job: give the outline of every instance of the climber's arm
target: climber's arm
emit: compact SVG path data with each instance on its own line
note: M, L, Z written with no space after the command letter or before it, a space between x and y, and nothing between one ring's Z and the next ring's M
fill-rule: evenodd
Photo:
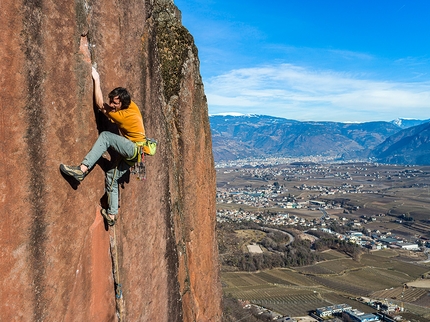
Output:
M95 103L99 110L103 112L105 114L110 111L109 105L104 103L103 100L103 96L101 88L100 80L100 76L96 69L92 66L92 77L94 81L94 93Z

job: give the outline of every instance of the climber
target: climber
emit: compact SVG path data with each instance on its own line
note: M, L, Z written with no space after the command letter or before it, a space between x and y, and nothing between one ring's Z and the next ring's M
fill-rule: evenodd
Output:
M99 110L106 115L109 120L118 125L121 136L105 130L101 133L90 151L84 158L80 165L76 166L60 165L60 169L64 174L72 177L80 182L85 178L89 171L109 148L109 147L116 151L122 156L121 160L105 173L105 191L108 196L108 209L102 209L101 214L105 219L109 226L113 226L117 220L118 210L118 181L129 169L137 159L138 148L137 144L146 140L142 115L137 105L131 99L129 92L125 88L117 87L109 93L109 104L105 103L104 104L100 81L100 75L94 67L92 69L92 76L94 83L94 89L95 103Z

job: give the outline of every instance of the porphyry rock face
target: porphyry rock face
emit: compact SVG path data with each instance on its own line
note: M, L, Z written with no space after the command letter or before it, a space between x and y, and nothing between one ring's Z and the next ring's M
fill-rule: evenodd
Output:
M171 0L89 1L23 1L1 0L0 67L1 112L0 117L1 170L0 197L2 222L0 228L0 321L221 321L221 294L215 233L215 177L206 99L199 71L199 63L193 39L180 22L180 13ZM127 87L143 113L147 135L158 140L158 154L146 158L147 179L141 183L132 174L121 189L120 214L115 229L105 227L100 212L100 200L104 194L104 172L98 164L80 185L74 185L59 173L59 163L78 164L91 147L103 125L102 117L94 110L91 65L96 65L101 76L102 88L105 95L116 86ZM117 308L114 283L119 284L122 306ZM112 268L118 265L114 280ZM115 253L111 251L110 242L115 246Z

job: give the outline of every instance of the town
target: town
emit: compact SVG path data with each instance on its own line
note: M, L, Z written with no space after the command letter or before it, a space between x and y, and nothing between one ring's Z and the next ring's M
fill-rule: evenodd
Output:
M417 250L429 244L428 236L412 229L409 234L405 233L400 236L394 236L391 231L367 228L379 223L389 221L412 228L410 212L385 218L390 209L378 213L359 211L360 206L345 202L346 196L361 194L367 194L371 198L380 198L389 193L393 194L393 187L421 188L428 195L430 172L421 168L365 164L319 164L295 163L288 165L279 165L278 159L275 166L238 166L218 169L217 202L217 218L218 222L229 221L237 222L250 221L263 225L299 227L303 230L321 230L334 235L342 240L346 240L373 249L380 249L388 247L398 247L410 250ZM352 228L347 234L339 234L326 228L331 221L336 221L338 225ZM425 223L414 223L416 227L422 227L421 231L430 231L430 226ZM430 197L423 202L430 208ZM222 181L225 177L230 177L230 181ZM232 205L236 207L223 207Z

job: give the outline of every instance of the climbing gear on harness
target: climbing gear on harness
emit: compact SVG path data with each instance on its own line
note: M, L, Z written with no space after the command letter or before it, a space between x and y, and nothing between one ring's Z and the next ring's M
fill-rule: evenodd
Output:
M146 180L146 169L144 159L146 155L154 155L156 151L157 141L153 139L148 138L142 142L136 142L135 145L136 146L135 153L132 160L129 161L134 163L131 164L126 161L131 167L130 172L136 175L138 180Z
M136 175L136 178L139 180L145 180L146 178L146 168L143 157L140 162L136 162L133 167L130 168L130 173Z
M79 181L81 181L85 178L86 174L80 168L80 166L70 166L62 164L60 164L60 171L67 175L72 177Z
M140 162L139 156L142 158L141 156L144 154L152 156L155 155L157 147L157 142L155 139L147 138L146 137L145 141L138 142L134 142L135 144L135 150L133 156L130 158L126 158L125 160L128 164L132 166L135 162Z
M112 219L108 213L107 213L106 209L102 209L101 212L101 213L103 217L106 221L109 226L114 226L116 222L116 216L115 214L115 219Z
M145 180L146 178L146 169L144 161L144 154L145 156L143 142L137 142L136 145L137 153L137 157L136 161L130 169L131 173L136 175L138 180Z

